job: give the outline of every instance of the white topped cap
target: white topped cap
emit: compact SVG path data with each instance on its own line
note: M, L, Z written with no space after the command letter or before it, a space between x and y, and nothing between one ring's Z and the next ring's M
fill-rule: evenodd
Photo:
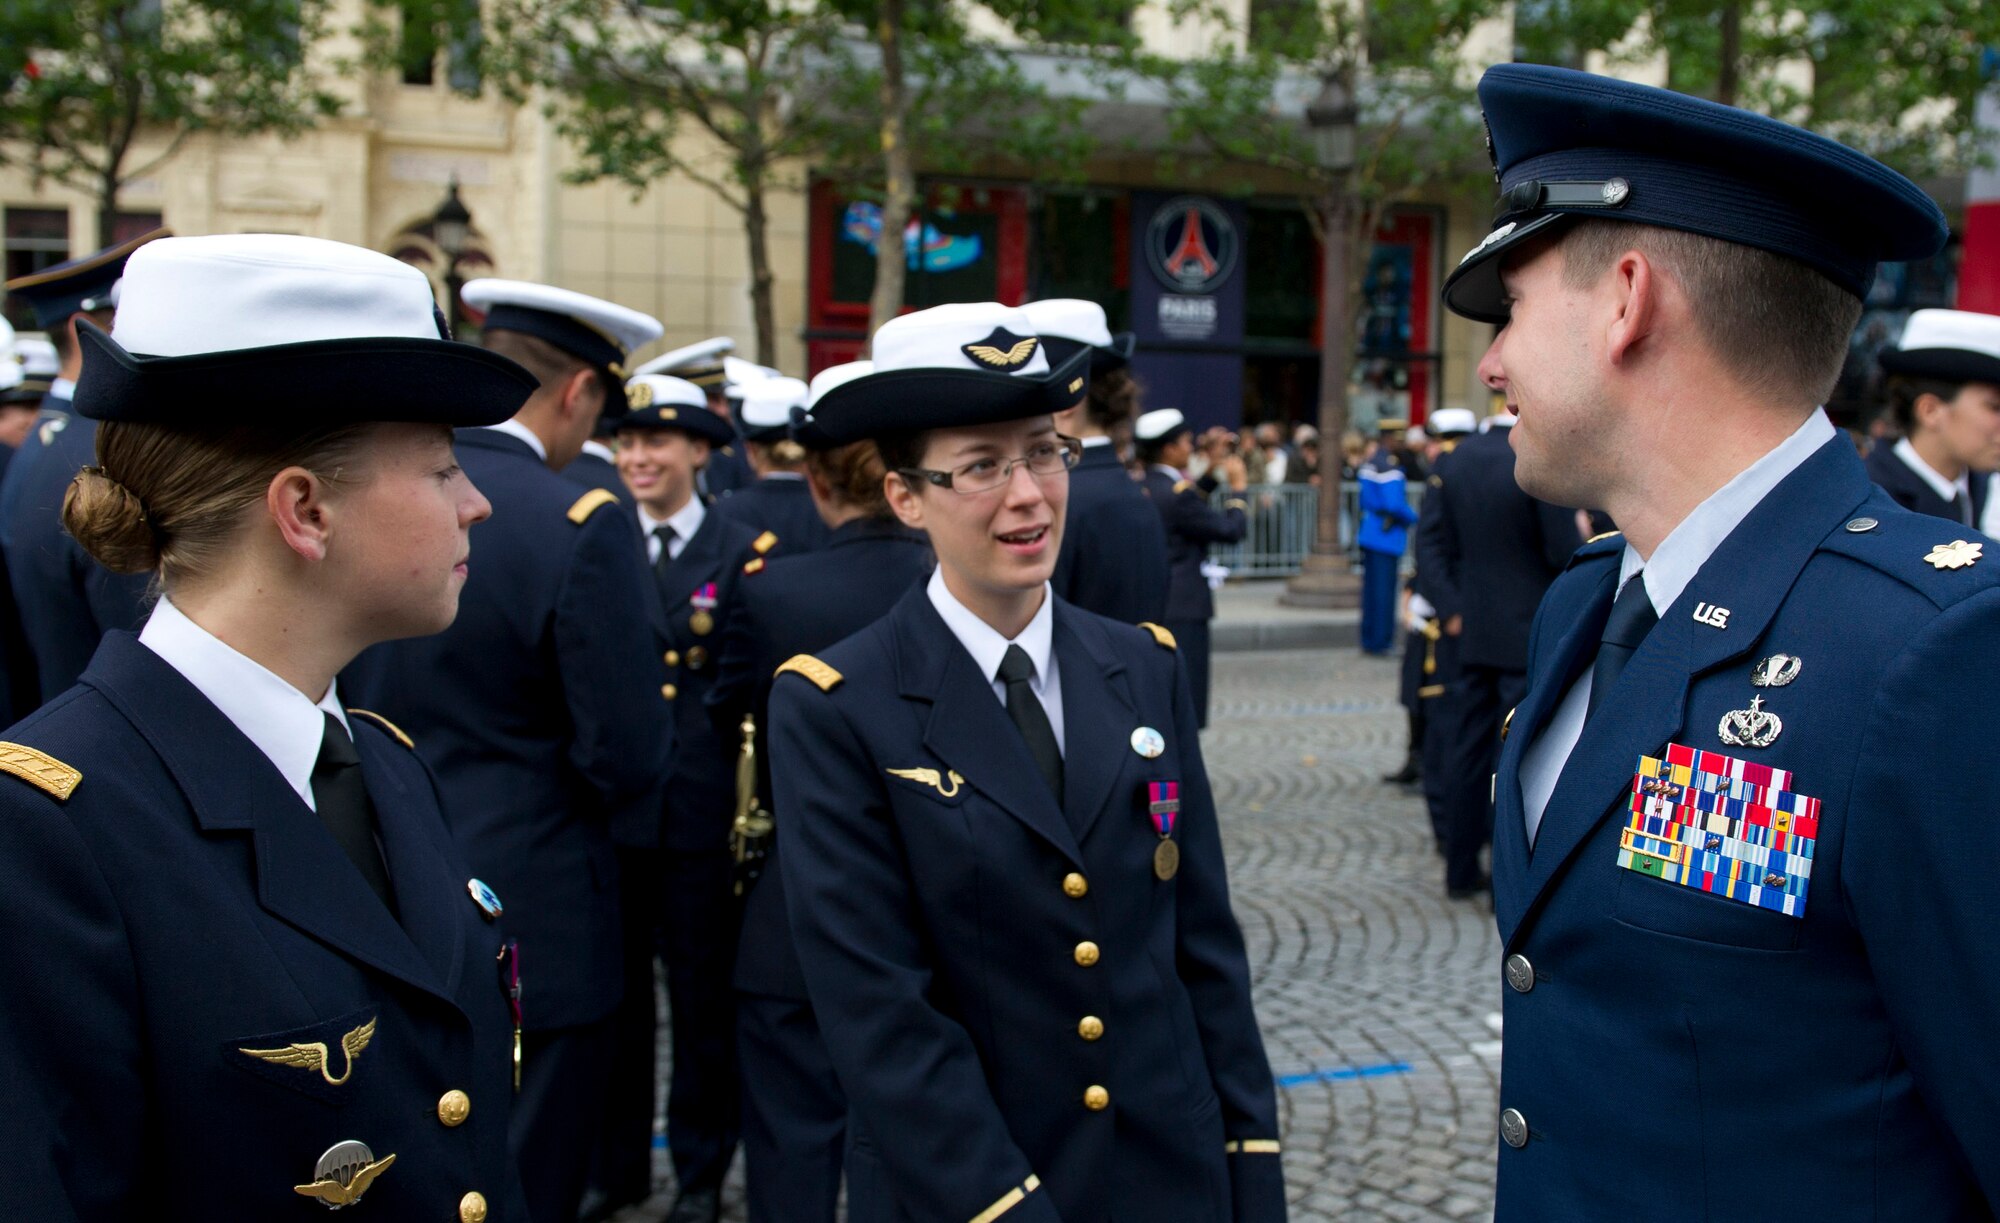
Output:
M1105 311L1098 303L1082 299L1064 298L1031 302L1022 307L1037 335L1061 337L1098 348L1110 347L1113 341Z
M1139 416L1134 427L1135 437L1142 441L1153 441L1169 436L1186 425L1184 414L1180 410L1168 408L1149 411Z
M495 307L512 306L570 318L608 340L627 354L659 338L665 329L661 322L649 315L581 292L531 282L494 278L478 278L466 283L459 294L466 305L489 314Z
M783 376L780 371L735 356L725 356L722 361L725 385L731 395L742 396L746 388L771 378Z
M53 378L60 373L60 362L53 343L46 338L32 337L17 337L12 344L13 353L22 365L27 376Z
M14 329L4 318L0 318L0 391L10 390L22 383L26 377L23 358L15 346L16 337Z
M868 359L830 366L813 377L809 385L808 409L817 404L828 391L853 380L874 372L874 363Z
M1477 429L1477 417L1467 408L1445 408L1431 414L1427 423L1428 432L1434 436L1457 434L1469 434Z
M111 336L126 352L142 356L183 357L320 341L395 338L437 341L443 338L430 282L422 272L389 256L344 243L293 235L236 234L161 238L138 248L126 265L120 303Z
M636 372L640 374L670 374L680 370L715 365L724 354L733 352L736 343L730 337L719 336L671 350L642 364Z
M891 319L876 332L871 347L875 375L909 369L953 369L1046 377L1051 370L1037 333L1024 310L989 302L941 305Z
M658 374L642 374L630 378L626 383L628 402L633 409L664 405L702 408L706 411L707 401L703 388L681 378Z
M740 423L748 428L775 428L790 425L792 408L805 408L810 394L808 384L798 379L780 375L762 379L747 387L737 416Z
M1899 349L1905 351L1924 349L1950 349L1983 354L2000 359L2000 316L1948 309L1921 309L1912 313L1905 326Z

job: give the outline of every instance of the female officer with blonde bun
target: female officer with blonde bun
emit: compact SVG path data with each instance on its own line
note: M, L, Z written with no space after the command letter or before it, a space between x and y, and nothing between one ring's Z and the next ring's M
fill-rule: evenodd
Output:
M77 411L99 422L96 465L78 474L63 506L67 529L108 568L153 573L159 599L141 633L109 633L78 684L8 731L0 749L0 1148L0 1196L10 1217L44 1220L278 1220L366 1201L365 1220L524 1220L505 1137L517 1059L519 952L504 938L499 897L469 874L447 830L430 775L393 724L341 705L334 674L371 642L441 631L455 618L470 530L490 509L454 461L450 428L507 419L536 384L512 361L448 339L425 276L383 255L297 236L241 235L157 240L131 259L113 334L85 326Z

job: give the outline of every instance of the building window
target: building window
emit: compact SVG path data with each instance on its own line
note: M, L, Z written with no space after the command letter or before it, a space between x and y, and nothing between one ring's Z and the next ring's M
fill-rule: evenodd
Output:
M105 245L118 245L132 240L163 226L163 215L158 212L120 212L115 216L112 233Z
M478 0L399 0L402 17L398 57L403 83L411 85L433 86L441 79L455 92L478 94L482 83L479 62L481 34Z
M1080 298L1102 304L1114 332L1129 328L1129 201L1124 192L1049 191L1041 195L1031 211L1031 295L1033 299Z
M69 215L66 209L29 208L8 208L4 217L4 243L5 279L10 280L36 273L67 259L69 252ZM6 318L18 328L31 331L37 327L32 316L15 298L9 297Z

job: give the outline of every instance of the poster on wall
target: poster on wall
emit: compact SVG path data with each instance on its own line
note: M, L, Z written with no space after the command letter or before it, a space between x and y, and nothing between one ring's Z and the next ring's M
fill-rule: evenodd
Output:
M1179 407L1198 428L1214 424L1235 428L1241 415L1245 282L1242 259L1246 217L1242 203L1193 194L1141 192L1132 195L1132 318L1140 349L1133 368L1147 388L1146 407Z

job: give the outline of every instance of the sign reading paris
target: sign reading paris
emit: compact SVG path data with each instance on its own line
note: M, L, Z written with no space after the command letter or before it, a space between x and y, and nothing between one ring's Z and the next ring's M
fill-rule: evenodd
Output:
M1147 251L1149 263L1158 279L1170 289L1183 294L1209 294L1227 281L1237 264L1240 246L1238 229L1220 206L1205 197L1186 195L1167 200L1155 212L1148 228Z

